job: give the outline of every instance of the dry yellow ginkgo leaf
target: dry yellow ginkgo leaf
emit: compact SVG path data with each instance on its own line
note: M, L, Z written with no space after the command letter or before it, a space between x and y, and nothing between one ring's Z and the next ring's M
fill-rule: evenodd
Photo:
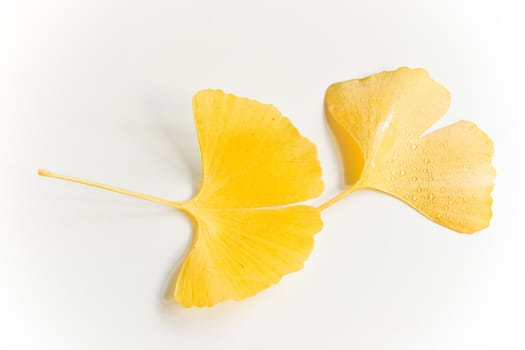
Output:
M314 144L300 135L294 126L275 107L215 90L203 90L194 95L193 107L202 160L202 182L200 190L194 198L186 202L177 202L39 170L39 174L85 184L168 205L182 210L194 221L195 231L192 246L182 265L170 282L165 295L166 301L176 301L184 306L211 306L224 300L238 300L251 296L277 282L284 275L301 269L313 247L313 235L322 229L319 209L303 205L272 208L267 207L285 205L316 197L323 191L320 166Z
M384 72L365 78L332 84L326 91L325 102L327 118L342 151L347 189L320 207L324 209L356 190L364 188L379 190L402 200L435 222L459 232L472 233L488 226L491 216L491 194L495 172L491 164L493 145L489 137L471 122L462 121L427 134L422 134L445 114L449 106L450 96L445 88L431 79L424 69L400 68L394 71Z

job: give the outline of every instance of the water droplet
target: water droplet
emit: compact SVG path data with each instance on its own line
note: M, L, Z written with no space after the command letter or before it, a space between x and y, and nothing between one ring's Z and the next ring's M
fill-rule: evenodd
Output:
M401 170L400 173L401 176L404 176L405 175L405 171L403 170Z
M398 154L394 154L393 158L392 158L394 161L398 159Z
M392 177L390 178L392 182L393 181L395 180L395 177Z
M371 165L372 167L376 167L376 163L373 161L372 160Z
M424 206L428 206L428 202L424 202L423 204Z
M415 195L413 195L412 198L413 201L416 201L417 200L417 196Z
M438 219L442 217L442 215L438 213L437 216Z
M417 182L417 177L415 176L414 176L410 179L415 182L416 180Z
M427 164L431 161L428 159L424 159L424 163Z
M398 186L396 189L396 192L400 192L400 188Z
M417 146L416 144L412 144L411 147L412 150L414 150L418 147Z
M421 186L420 188L419 186L417 189L417 192L421 192L422 190Z
M432 200L436 197L432 194L433 193L429 194L428 198L429 196L429 200L433 201Z
M430 173L429 180L429 181L433 181L434 179L432 175Z

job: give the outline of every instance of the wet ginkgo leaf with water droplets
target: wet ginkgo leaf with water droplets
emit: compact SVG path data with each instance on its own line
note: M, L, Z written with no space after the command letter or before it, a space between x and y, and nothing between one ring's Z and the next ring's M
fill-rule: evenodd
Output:
M377 189L402 200L435 222L459 232L471 233L487 227L491 217L491 194L495 172L492 166L493 144L489 137L474 124L467 121L460 121L438 130L423 135L448 110L450 99L449 92L442 86L431 79L424 69L401 68L394 71L384 72L365 78L336 83L328 87L325 98L325 106L328 120L342 151L346 182L351 191L361 188Z

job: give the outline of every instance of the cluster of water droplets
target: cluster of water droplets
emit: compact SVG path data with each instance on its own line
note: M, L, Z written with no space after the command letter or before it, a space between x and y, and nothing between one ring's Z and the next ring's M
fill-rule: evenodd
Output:
M408 202L413 202L417 209L421 210L445 195L446 189L444 186L440 187L440 193L435 193L430 190L434 178L432 162L431 158L426 156L428 149L415 143L409 143L408 148L411 152L407 154L409 168L400 169L396 167L400 157L396 151L392 156L391 160L393 169L390 173L390 189L393 194L400 193L402 189L396 185L396 180L403 178L401 181L408 181L417 184L416 193L408 194L404 194L404 199ZM435 215L437 219L441 219L443 215L449 216L450 207L453 203L452 195L446 195L447 203L444 208L444 214L439 213ZM417 150L423 153L423 157L422 164L415 164L415 159L419 162L420 157L413 154ZM410 176L407 180L404 178Z
M391 153L390 158L391 169L386 178L391 193L402 198L416 208L421 211L426 207L433 206L440 211L434 214L434 219L441 220L445 218L450 221L456 221L461 225L465 224L461 214L467 211L468 201L464 193L451 192L447 193L448 188L440 181L436 183L436 179L441 177L439 170L434 169L433 157L428 154L437 151L445 155L451 163L452 167L464 172L472 172L472 164L466 163L462 152L450 152L445 142L436 142L430 149L423 143L410 141L403 146L403 150L398 148ZM414 192L401 195L403 188L398 186L406 182L413 183ZM406 133L406 139L415 140L410 133Z

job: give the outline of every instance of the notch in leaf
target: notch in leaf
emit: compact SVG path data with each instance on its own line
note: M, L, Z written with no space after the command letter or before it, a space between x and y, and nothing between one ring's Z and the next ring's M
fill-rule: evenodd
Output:
M492 166L493 146L491 139L472 122L461 121L425 135L423 133L446 113L450 102L449 92L441 85L431 79L424 69L400 68L394 71L382 72L363 79L352 80L333 84L326 90L325 105L327 118L341 149L345 172L346 190L319 207L323 210L356 190L364 188L379 190L400 199L438 224L463 233L472 233L487 227L491 218L491 194L495 172Z

